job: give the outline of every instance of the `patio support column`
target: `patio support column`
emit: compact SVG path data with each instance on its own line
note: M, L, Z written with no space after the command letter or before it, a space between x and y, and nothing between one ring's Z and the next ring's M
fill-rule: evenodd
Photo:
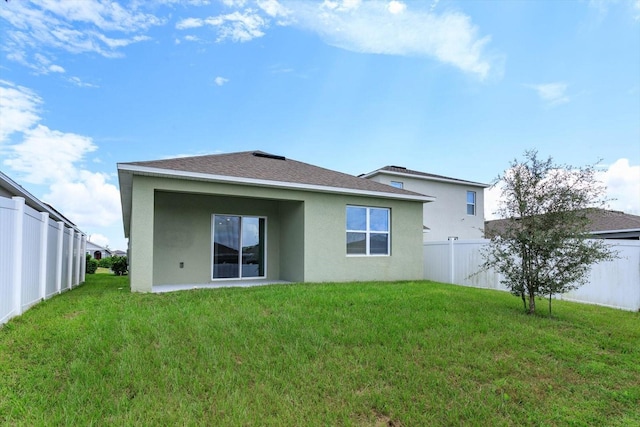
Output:
M130 268L129 273L131 290L135 292L152 292L153 281L154 209L154 189L150 182L143 177L133 176L134 184L132 188L131 224L130 229L129 243L130 247Z

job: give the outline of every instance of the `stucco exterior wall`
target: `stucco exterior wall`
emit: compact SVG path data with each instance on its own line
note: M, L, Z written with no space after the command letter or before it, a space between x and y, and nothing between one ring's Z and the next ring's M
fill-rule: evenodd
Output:
M423 276L422 257L422 203L418 202L250 186L141 176L135 175L133 181L133 193L130 239L131 261L130 278L132 291L151 291L153 285L168 284L194 284L211 282L211 214L225 214L267 216L267 279L300 282L352 281L365 280L402 280L419 279ZM346 208L347 204L391 208L391 256L346 256Z
M422 264L422 247L421 229L422 203L363 197L345 196L316 193L309 194L305 202L305 280L313 282L352 281L367 281L378 280L382 281L419 279L423 273ZM391 256L346 256L346 205L357 205L371 207L391 208Z
M155 202L153 280L153 285L170 284L195 284L212 282L212 214L246 215L266 217L266 245L267 253L266 278L270 280L279 280L280 259L280 222L278 201L270 200L182 193L162 191L155 191Z
M446 240L451 236L455 236L461 239L478 239L484 237L484 188L462 183L449 183L410 177L379 174L369 179L390 185L391 181L403 181L404 189L435 197L435 201L424 204L423 224L431 230L424 233L424 241L439 241ZM476 215L467 215L467 191L476 191Z

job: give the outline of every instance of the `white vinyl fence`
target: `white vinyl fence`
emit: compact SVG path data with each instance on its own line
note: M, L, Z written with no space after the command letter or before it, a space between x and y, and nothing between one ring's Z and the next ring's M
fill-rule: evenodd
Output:
M608 240L614 250L618 251L620 258L612 261L597 264L592 267L588 283L573 291L557 296L558 299L595 304L632 311L640 311L640 241L626 240ZM476 287L508 291L500 282L500 275L494 271L485 271L477 274L483 261L480 249L490 241L483 240L455 240L436 242L425 242L423 254L425 279L441 282Z
M11 318L21 314L31 306L54 295L70 289L85 281L85 255L86 237L83 233L49 217L49 213L39 212L26 205L23 197L6 198L0 196L0 326Z

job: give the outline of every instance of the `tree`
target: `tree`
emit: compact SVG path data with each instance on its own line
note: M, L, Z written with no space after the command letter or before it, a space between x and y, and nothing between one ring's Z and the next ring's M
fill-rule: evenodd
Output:
M551 157L546 160L539 160L536 151L525 151L524 161L514 160L507 171L497 178L493 185L501 187L501 198L497 214L505 219L484 251L483 271L492 268L502 275L501 283L508 287L513 294L522 298L525 311L534 314L536 306L535 297L549 296L549 315L551 315L551 299L554 294L561 294L577 288L585 283L591 266L596 263L613 259L618 255L602 240L590 239L588 209L605 206L605 187L595 177L595 165L577 168L566 165L555 165Z
M127 257L125 256L114 256L111 268L114 273L115 274L119 276L124 275L128 270L128 264Z

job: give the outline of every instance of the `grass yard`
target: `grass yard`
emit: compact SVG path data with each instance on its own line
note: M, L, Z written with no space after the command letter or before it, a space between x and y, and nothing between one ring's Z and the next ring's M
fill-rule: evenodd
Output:
M189 291L167 294L130 294L126 278L91 274L83 286L40 304L0 329L0 425L379 425L406 426L429 425L640 425L640 314L554 300L554 318L524 315L520 300L506 293L423 282L344 284L278 285L264 287ZM543 300L538 307L546 314Z

